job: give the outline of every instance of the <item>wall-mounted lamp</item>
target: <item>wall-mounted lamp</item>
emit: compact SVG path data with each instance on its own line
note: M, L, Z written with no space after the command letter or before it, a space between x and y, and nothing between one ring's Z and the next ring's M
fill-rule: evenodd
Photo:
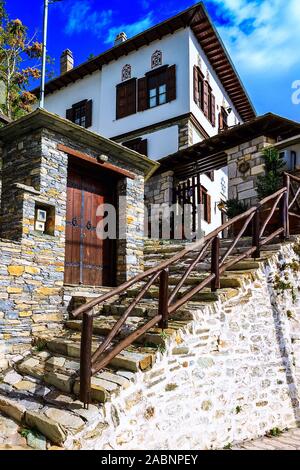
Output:
M230 106L226 108L226 110L229 116L230 113L231 115L232 109Z
M225 202L221 200L221 201L217 203L217 208L221 211L225 211L226 207L226 206Z
M97 161L101 163L101 162L103 163L108 161L108 156L103 154L102 154L98 156L97 157Z

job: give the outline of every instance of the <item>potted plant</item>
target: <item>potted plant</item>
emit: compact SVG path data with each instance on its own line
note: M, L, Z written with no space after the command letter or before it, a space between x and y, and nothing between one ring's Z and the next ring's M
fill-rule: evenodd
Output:
M237 198L228 199L225 203L225 212L228 218L228 219L232 219L237 216L247 211L248 206L245 202L240 200ZM234 236L238 235L243 226L245 222L245 219L235 222L232 227L229 228L229 235ZM249 225L245 231L243 235L246 236L251 235L251 225Z
M257 192L259 200L261 200L277 191L282 187L283 181L282 175L285 164L283 157L274 147L268 147L263 150L263 156L265 167L265 174L257 177ZM267 226L264 235L270 234L279 227L279 209L277 208L274 213ZM263 206L261 210L261 219L262 223L266 220L275 201L273 200Z

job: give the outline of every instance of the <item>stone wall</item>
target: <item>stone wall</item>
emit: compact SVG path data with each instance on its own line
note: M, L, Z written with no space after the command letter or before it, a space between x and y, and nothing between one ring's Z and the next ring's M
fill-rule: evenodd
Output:
M239 296L218 304L216 308L208 307L195 313L195 320L169 344L166 351L149 372L138 376L136 382L111 403L106 404L105 414L109 427L102 426L102 434L92 443L83 441L81 446L102 449L204 449L230 447L233 442L257 437L276 427L281 429L294 426L299 416L300 318L300 297L298 288L300 279L299 257L289 244L245 282Z
M153 204L162 204L164 203L169 204L173 204L173 187L174 175L173 171L168 171L163 173L155 175L146 182L145 187L145 201L146 205Z
M265 137L259 137L242 144L227 151L228 159L229 194L229 198L237 198L252 206L257 203L256 181L258 176L264 173L264 162L262 156L262 149L267 147L275 143L275 140Z
M3 159L1 208L0 271L0 358L2 353L16 354L29 348L33 334L47 328L55 328L61 324L69 309L66 299L70 298L69 292L64 296L65 221L66 217L68 155L56 147L59 143L96 157L100 151L82 144L74 138L44 128L19 137L4 144ZM108 161L135 174L135 180L121 177L118 183L118 196L122 196L122 205L120 212L124 220L124 229L121 235L122 239L117 240L117 284L139 273L144 269L143 258L144 202L144 176L142 171L135 168L133 164L125 164L118 157L114 148L112 154L108 152ZM36 205L51 208L54 220L53 233L45 234L35 231L35 212Z

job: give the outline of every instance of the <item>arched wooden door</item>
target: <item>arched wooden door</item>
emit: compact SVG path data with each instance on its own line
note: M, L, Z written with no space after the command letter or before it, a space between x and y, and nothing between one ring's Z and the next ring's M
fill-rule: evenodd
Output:
M106 240L100 239L97 235L96 229L97 225L102 219L96 215L98 206L104 203L114 204L115 198L115 189L116 185L115 180L105 173L105 175L94 170L93 173L84 167L79 167L71 165L68 172L67 197L66 236L65 265L65 284L95 286L110 286L114 285L115 272L114 240Z

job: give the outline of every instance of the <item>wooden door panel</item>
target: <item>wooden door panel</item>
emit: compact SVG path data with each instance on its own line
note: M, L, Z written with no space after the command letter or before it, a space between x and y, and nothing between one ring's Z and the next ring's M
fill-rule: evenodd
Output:
M81 235L81 231L80 227L81 223L81 192L80 187L81 183L80 176L73 173L71 173L68 180L67 203L66 230L66 243L65 276L65 283L78 284L80 281L80 255Z
M103 177L98 179L85 174L85 172L70 171L68 180L67 207L66 252L65 283L97 286L113 284L114 263L113 250L113 240L103 240L98 238L96 228L101 219L96 213L99 205L108 202L113 202L111 186L111 181L103 182Z

